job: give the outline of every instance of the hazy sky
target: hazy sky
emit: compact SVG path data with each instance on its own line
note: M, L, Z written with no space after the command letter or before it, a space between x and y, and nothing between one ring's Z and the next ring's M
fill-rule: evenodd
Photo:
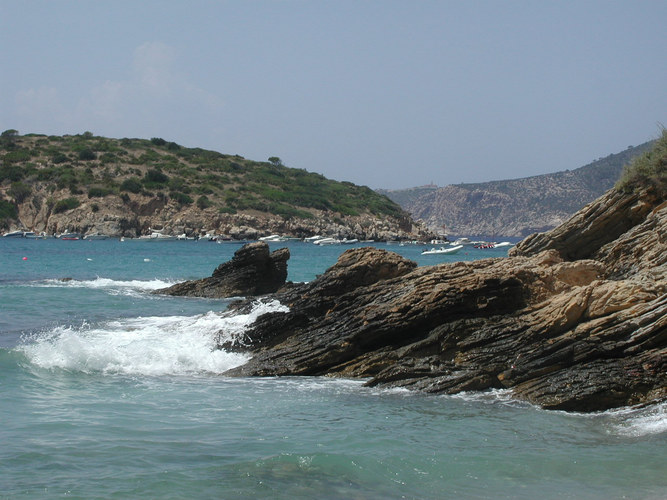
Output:
M660 124L667 124L667 1L622 1L328 0L128 1L0 0L0 129L16 128L20 133L75 134L87 131L110 137L163 138L189 147L201 147L260 161L278 155L286 165L377 188L406 188L434 182L439 185L521 177L575 168L658 136Z

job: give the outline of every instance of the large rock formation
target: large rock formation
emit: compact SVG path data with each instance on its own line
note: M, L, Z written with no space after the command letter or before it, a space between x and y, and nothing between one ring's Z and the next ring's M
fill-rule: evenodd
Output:
M187 296L213 298L223 298L245 296L255 296L275 292L285 284L287 276L287 262L290 254L288 248L283 248L270 253L268 244L264 242L256 242L245 245L235 253L232 259L219 265L214 271L211 277L198 280L182 282L167 288L158 290L154 293L178 296Z
M647 190L628 195L612 191L586 208L562 226L548 234L532 237L519 244L510 257L417 268L415 264L397 255L373 248L348 250L331 269L317 279L275 295L290 311L262 315L245 335L220 347L253 351L250 362L230 371L229 375L331 375L369 378L368 384L419 389L429 392L448 393L495 388L511 388L516 396L551 409L594 411L667 397L667 205L663 194Z

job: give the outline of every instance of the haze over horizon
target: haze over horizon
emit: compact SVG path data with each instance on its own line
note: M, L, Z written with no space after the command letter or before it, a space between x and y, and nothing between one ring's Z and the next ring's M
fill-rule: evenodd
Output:
M318 172L332 179L387 189L511 179L572 169L655 138L667 118L665 47L667 43L667 2L655 0L626 2L590 1L566 2L492 1L322 1L288 0L163 2L40 0L24 2L0 0L0 36L5 49L0 56L0 129L58 135L88 132L111 137L163 138L190 147L202 147L259 161L278 155L287 166Z

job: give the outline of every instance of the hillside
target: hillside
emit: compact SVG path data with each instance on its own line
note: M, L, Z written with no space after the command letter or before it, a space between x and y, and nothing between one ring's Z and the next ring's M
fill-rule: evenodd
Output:
M396 239L415 236L411 219L396 203L366 187L327 179L322 175L284 166L277 156L261 162L198 148L187 148L160 138L146 139L114 139L96 136L89 132L73 136L20 135L14 130L6 130L0 138L0 229L18 228L55 233L66 230L133 236L146 233L151 228L163 229L166 234L200 234L214 232L241 239L276 233L300 237L318 234L361 239Z
M619 178L623 168L631 159L648 150L653 145L651 141L616 154L612 154L577 169L519 179L477 183L451 185L440 188L428 186L403 190L379 191L398 203L417 219L422 219L430 229L452 235L471 235L495 237L523 237L534 232L546 231L562 223L574 213L612 187Z

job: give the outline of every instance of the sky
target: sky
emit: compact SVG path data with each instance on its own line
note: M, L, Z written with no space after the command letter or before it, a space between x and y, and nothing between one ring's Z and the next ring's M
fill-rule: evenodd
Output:
M572 169L657 137L667 117L667 0L588 1L502 0L130 0L0 0L0 129L52 135L90 133L110 137L162 138L189 147L200 147L261 161L277 155L285 165L323 174L329 178L378 188L393 189L517 178Z

